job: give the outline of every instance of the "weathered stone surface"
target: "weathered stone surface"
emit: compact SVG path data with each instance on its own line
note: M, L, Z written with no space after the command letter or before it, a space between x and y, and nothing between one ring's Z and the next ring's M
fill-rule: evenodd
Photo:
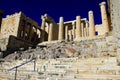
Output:
M117 50L117 54L118 58L117 56L118 63L120 63L120 53L119 55L120 51L119 49L120 47L120 43L119 45L120 41L120 26L119 28L120 24L119 22L120 18L120 14L119 16L120 12L120 9L119 11L120 7L119 8L120 4L120 1L118 0L112 1L114 0L108 0L109 4L108 7L109 5L110 16L111 20L111 24L110 22L111 26L112 32L114 36L115 41L116 41L117 47L118 49Z
M18 13L16 13L12 15L8 15L7 17L2 19L2 24L0 24L1 25L0 30L0 47L1 51L6 51L11 49L13 50L17 48L17 49L21 47L27 48L25 47L33 46L40 42L40 38L41 32L40 32L41 30L39 26L38 27L38 23L29 18L24 15L24 13L20 12Z
M110 57L116 56L117 48L116 44L115 43L111 43L110 39L109 41L106 41L107 38L102 38L104 39L87 40L80 41L76 42L67 42L63 41L59 42L59 41L52 43L47 43L43 48L43 45L40 45L35 48L32 49L31 47L27 50L23 51L19 51L15 53L14 52L12 56L9 55L5 58L8 59L14 59L12 60L21 59L31 59L35 57L37 58L46 59L51 59L70 57L79 57L83 58L82 57L86 58L91 57L108 56L112 56ZM14 54L14 58L13 56Z
M18 69L17 79L19 79L19 78L23 80L25 79L34 80L40 79L43 80L47 79L54 80L58 79L61 80L79 80L84 79L91 80L99 80L97 79L104 80L109 80L107 79L114 80L119 80L120 78L120 66L117 65L116 57L108 57L102 56L104 57L92 58L82 58L82 59L78 57L66 58L48 59L36 59L36 71L33 71L34 66L32 65L34 64L33 62L29 63L26 65L19 68ZM9 79L13 80L14 78L14 70L12 71L5 71L6 68L7 70L10 66L11 68L24 62L26 60L19 60L15 61L9 62L4 62L1 67L5 70L1 70L0 68L0 78L6 79L10 80Z

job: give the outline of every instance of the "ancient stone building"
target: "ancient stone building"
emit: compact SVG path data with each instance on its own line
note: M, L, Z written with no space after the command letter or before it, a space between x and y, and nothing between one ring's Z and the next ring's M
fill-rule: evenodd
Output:
M40 42L40 38L41 32L40 32L41 30L39 26L38 27L38 23L27 17L21 12L17 13L16 13L12 15L7 15L6 18L3 18L2 21L1 27L0 32L1 30L0 36L1 34L0 39L0 47L2 51L5 50L9 49L13 49L21 47L26 47L35 45Z
M41 39L42 37L42 42L47 41L58 40L58 25L51 17L46 14L41 16L42 22L41 28L42 30L42 34Z
M42 32L43 30L42 34L43 32L42 37L42 41L44 41L42 42L47 41L62 40L73 41L85 39L89 39L98 38L104 36L111 31L110 29L109 20L106 8L106 2L101 2L103 3L100 3L101 16L102 20L102 24L98 24L96 25L94 21L94 15L93 11L89 11L88 14L89 20L88 20L85 18L81 18L81 16L76 16L76 19L71 21L68 21L64 22L64 18L62 17L59 18L59 23L57 23L50 17L46 14L43 16L42 17Z
M38 43L48 41L48 42L53 41L59 41L63 40L70 41L77 41L89 39L95 39L103 37L105 37L108 32L109 34L110 30L109 19L107 13L106 6L106 2L101 2L103 3L100 3L101 16L102 20L102 24L95 24L94 19L94 13L93 11L89 11L88 14L88 19L89 17L88 21L87 18L83 18L80 16L76 16L76 19L75 19L71 21L64 21L64 17L60 17L59 19L59 23L57 23L47 14L41 16L42 21L41 28L41 30L39 26L38 27L38 23L25 16L22 12L16 13L12 15L8 15L7 17L2 19L2 22L0 32L1 30L0 37L0 46L1 50L6 50L7 48L11 49L9 48L24 47L35 45Z

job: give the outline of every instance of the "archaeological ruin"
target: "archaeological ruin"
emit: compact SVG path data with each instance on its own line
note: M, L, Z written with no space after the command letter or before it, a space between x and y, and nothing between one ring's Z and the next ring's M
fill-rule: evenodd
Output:
M21 12L17 13L16 13L12 15L7 15L5 19L4 17L2 20L0 31L0 48L3 52L4 51L8 49L14 49L18 48L23 47L33 46L40 42L41 30L39 26L38 27L38 23L27 17Z
M88 14L89 20L86 19L88 18L83 18L82 20L80 16L76 16L76 20L75 20L64 22L64 18L62 17L60 17L59 22L60 23L54 23L56 22L52 19L46 14L42 16L42 23L41 28L44 32L42 36L42 38L45 38L41 40L43 41L41 42L46 41L62 40L71 41L79 41L83 39L90 39L102 37L104 36L112 30L110 30L110 26L109 21L110 21L109 17L111 17L107 15L106 4L107 3L103 2L100 4L101 14L102 20L102 24L99 24L95 25L94 20L94 16L93 11L89 11ZM57 34L54 34L55 33Z
M2 16L4 12L0 10L0 51L1 49L0 56L0 80L120 80L120 22L119 24L120 18L120 1L118 0L108 0L108 10L106 7L107 2L102 2L99 4L101 13L101 17L102 23L100 24L95 24L94 17L94 13L92 10L88 11L88 19L77 15L75 19L71 21L64 21L64 17L61 16L59 19L59 23L56 23L53 18L52 18L47 14L42 15L41 18L42 22L40 27L38 23L31 19L25 16L23 12L16 13L12 15L7 15L6 18L2 18ZM19 49L21 50L16 50L7 56L1 57L2 51L10 50L14 50L15 49ZM23 48L28 48L27 50L23 50ZM31 47L36 46L33 48Z
M1 29L0 38L0 47L1 51L9 50L10 49L14 49L22 47L34 46L38 44L39 43L44 42L59 41L63 40L70 41L77 41L89 39L95 39L104 37L111 31L110 28L110 23L109 25L110 18L108 17L111 17L107 15L106 4L106 2L102 2L101 4L100 2L101 16L102 20L102 24L96 24L95 26L94 19L94 15L93 11L89 11L88 14L89 20L86 18L81 19L81 16L76 16L76 19L71 21L64 22L64 18L60 16L59 23L57 23L47 14L41 16L42 21L41 28L38 24L38 23L27 17L22 12L16 13L12 15L7 15L6 18L2 18L2 12L0 17L2 20L1 21L1 26L0 31Z

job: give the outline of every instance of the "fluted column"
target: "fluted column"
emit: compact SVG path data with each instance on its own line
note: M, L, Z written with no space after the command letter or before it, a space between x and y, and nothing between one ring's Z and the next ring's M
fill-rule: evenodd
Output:
M86 31L86 26L84 29L84 37L86 37L87 36Z
M73 40L75 37L75 22L76 21L72 22L72 30Z
M81 37L81 20L80 16L76 16L76 39Z
M88 38L89 34L89 24L86 20L86 35Z
M109 26L107 14L106 7L106 2L101 2L103 3L100 3L101 12L102 20L102 26L104 27L105 31L105 32L109 32Z
M46 22L45 25L45 32L49 34L49 26L50 26L48 22Z
M50 23L49 30L48 41L52 41L53 39L53 25L54 24Z
M72 30L69 30L69 40L72 41Z
M95 29L94 18L93 11L89 11L89 37L94 37L95 35Z
M68 26L65 26L65 40L68 41L69 40L68 35Z
M82 22L81 25L81 32L82 30L81 34L82 32L82 37L84 37L84 22Z
M41 17L42 21L41 29L44 30L45 30L45 18L43 16Z
M42 41L41 39L42 43L45 39L44 40L45 36L45 20L42 15L42 23L41 27L42 31Z
M58 38L59 40L63 40L64 38L64 33L63 35L64 27L64 22L63 17L60 17L59 24L59 33Z

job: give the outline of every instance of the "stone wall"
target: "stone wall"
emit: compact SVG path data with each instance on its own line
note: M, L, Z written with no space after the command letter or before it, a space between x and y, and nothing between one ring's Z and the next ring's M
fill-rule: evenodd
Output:
M20 48L26 48L30 46L32 47L34 44L28 41L26 41L20 38L18 38L14 36L9 36L9 38L6 38L0 39L0 49L1 51L12 50L18 50Z
M15 49L16 46L16 48L20 47L24 47L33 46L40 42L41 40L41 30L39 26L38 27L38 23L29 18L24 15L24 13L20 12L18 13L16 13L12 15L7 15L7 16L5 19L4 17L2 23L1 27L1 31L0 35L1 33L0 40L1 45L0 47L2 51L4 51L8 49L8 48L13 49L11 48Z
M119 47L120 43L120 21L119 23L120 19L120 6L119 8L120 4L120 1L118 0L108 0L109 8L110 15L111 19L111 26L113 29L112 33L113 33L114 38L114 42L116 42L117 46L117 59L120 64L120 45Z
M3 51L7 50L8 40L8 38L2 38L4 39L0 39L0 50Z
M9 39L8 43L9 42L7 45L8 50L18 50L20 48L26 48L30 46L32 47L33 45L33 43L31 43L28 41L26 41L22 39L18 38L14 36L10 36ZM13 44L14 44L14 45L13 46Z
M104 29L106 29L101 25L103 24L98 24L100 25L95 25L96 34L99 35L105 35Z
M12 15L7 15L7 17L5 18L3 18L1 28L1 35L3 36L0 37L1 39L4 38L8 38L10 34L11 35L17 36L19 24L21 13L16 13Z
M109 10L111 18L111 26L113 29L113 33L116 37L120 37L119 34L120 36L120 26L119 28L120 24L120 21L119 23L120 19L120 6L119 8L120 4L120 1L118 0L108 0L109 2Z
M20 18L18 30L17 35L17 37L22 39L33 43L37 43L40 42L41 34L41 30L37 22L36 22L28 17L27 17L22 13Z

